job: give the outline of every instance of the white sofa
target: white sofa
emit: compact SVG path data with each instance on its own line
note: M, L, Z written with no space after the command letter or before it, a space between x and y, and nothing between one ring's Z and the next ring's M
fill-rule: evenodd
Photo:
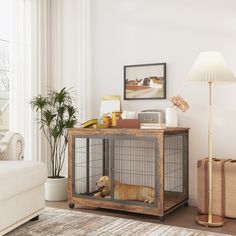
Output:
M23 156L24 144L22 136L18 134L11 134L7 148L4 152L0 154L0 225L0 235L3 235L24 223L32 219L37 219L39 215L44 208L45 204L44 190L44 186L47 176L47 169L45 164L39 162L27 161L23 161ZM0 145L2 140L1 138Z

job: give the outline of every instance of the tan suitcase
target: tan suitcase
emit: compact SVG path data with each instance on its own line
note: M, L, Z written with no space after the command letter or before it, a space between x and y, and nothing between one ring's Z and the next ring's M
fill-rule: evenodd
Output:
M213 214L232 218L236 218L236 161L228 159L229 160L219 159L213 159L213 171L212 178L213 176L212 189L212 206ZM208 213L208 160L206 157L205 159L198 161L198 210L200 214L204 214Z

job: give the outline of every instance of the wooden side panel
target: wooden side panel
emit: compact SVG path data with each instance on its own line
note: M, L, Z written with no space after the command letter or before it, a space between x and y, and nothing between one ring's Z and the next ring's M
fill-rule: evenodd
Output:
M72 178L73 166L72 162L73 152L72 154L73 150L73 138L70 131L68 133L68 201L72 202Z
M158 152L157 161L158 159L157 166L158 170L158 174L157 176L159 185L158 192L158 208L162 216L164 215L164 169L163 171L164 165L164 135L165 134L162 133L158 134L157 144Z

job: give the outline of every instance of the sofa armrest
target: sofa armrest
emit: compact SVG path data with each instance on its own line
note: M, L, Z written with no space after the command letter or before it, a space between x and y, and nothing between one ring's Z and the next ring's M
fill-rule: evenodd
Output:
M6 135L0 141L0 143L3 142L6 144L6 149L1 155L0 159L7 160L23 160L24 156L24 139L21 134L15 133L11 133L9 132L4 134Z

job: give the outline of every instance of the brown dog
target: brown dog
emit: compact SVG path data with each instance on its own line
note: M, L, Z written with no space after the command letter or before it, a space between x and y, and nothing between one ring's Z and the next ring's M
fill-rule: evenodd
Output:
M142 201L146 203L150 203L150 204L154 203L154 189L150 187L137 185L126 184L120 183L121 182L115 180L114 183L114 198L118 200L127 200L138 201ZM96 183L97 187L98 187L103 189L106 196L108 196L109 193L110 195L111 185L111 180L109 176L102 176Z

